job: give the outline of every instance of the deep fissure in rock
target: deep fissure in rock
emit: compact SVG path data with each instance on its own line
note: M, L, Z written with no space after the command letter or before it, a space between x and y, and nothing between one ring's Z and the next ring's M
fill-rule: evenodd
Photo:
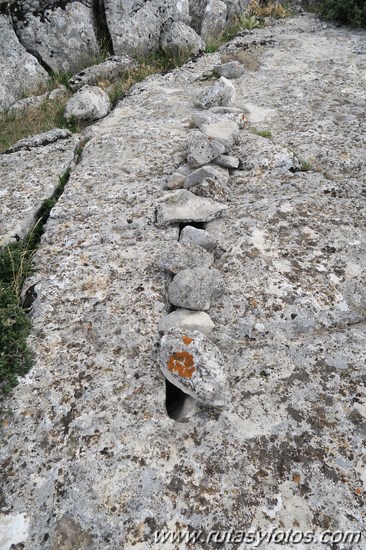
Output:
M113 44L109 29L107 22L105 9L104 0L94 0L93 4L93 13L94 17L95 31L97 39L99 46L102 51L107 51L110 55L114 55L113 48Z
M172 419L178 422L182 420L182 414L184 406L186 400L189 396L186 394L179 388L174 385L169 381L165 378L166 392L166 396L165 405L168 416Z

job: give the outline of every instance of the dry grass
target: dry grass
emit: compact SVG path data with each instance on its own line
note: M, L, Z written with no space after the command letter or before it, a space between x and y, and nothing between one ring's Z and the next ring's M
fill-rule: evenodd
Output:
M282 18L288 17L290 15L290 11L277 2L269 1L266 5L260 6L258 0L251 0L248 11L251 15L255 15L257 17L272 17L277 19Z

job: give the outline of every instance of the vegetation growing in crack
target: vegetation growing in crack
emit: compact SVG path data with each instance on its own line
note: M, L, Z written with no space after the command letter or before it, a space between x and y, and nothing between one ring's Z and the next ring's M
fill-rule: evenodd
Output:
M253 126L248 129L254 134L263 137L263 138L272 139L272 133L268 130L259 130L254 126Z
M52 197L43 202L36 216L37 222L24 240L20 240L18 236L14 236L16 242L7 245L0 250L0 412L2 412L1 403L3 399L17 383L18 377L23 376L30 370L34 362L34 355L27 345L27 339L30 333L31 322L22 306L21 292L26 278L35 272L33 257L44 231L44 226L52 209L62 194L70 174L68 169L59 179L59 183ZM79 155L82 149L82 145L79 150Z

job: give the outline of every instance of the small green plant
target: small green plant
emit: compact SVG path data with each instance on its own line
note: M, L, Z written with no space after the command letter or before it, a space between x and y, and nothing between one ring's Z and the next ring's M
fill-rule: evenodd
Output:
M249 128L252 133L259 136L264 137L262 138L272 139L272 133L268 130L259 130L254 126L253 126Z
M301 171L311 171L312 169L311 165L308 161L301 159L299 159L299 162L301 167Z
M257 19L256 15L252 15L250 16L241 18L243 28L250 30L256 29L261 27L261 23L259 19Z
M253 15L259 18L266 17L272 17L276 19L288 17L290 15L290 11L279 2L274 2L270 0L263 5L262 5L256 0L251 0L249 7L249 14L253 16Z

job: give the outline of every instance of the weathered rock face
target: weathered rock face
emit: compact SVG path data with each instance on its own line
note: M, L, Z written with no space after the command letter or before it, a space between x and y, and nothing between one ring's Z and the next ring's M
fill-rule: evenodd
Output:
M105 6L107 23L113 44L113 50L116 55L131 54L143 56L158 49L161 33L165 24L180 21L184 23L189 23L188 0L149 0L142 2L135 0L129 0L119 3L114 0L105 0Z
M197 549L212 548L216 541L207 540L210 530L234 528L260 533L294 529L315 534L311 550L325 547L318 539L325 530L364 531L365 519L364 391L366 322L365 269L366 246L365 209L364 76L366 72L365 32L325 26L310 15L278 21L275 25L240 37L218 54L205 56L168 75L152 77L134 89L111 114L88 130L90 139L49 222L35 258L38 271L29 283L40 280L34 311L31 344L37 359L35 369L20 383L6 405L14 412L3 422L1 446L2 500L0 526L5 548L23 542L25 550L81 547L90 550L162 550L155 531L202 530ZM219 238L224 251L214 264L227 282L227 290L211 304L209 315L216 326L208 337L220 351L230 394L229 406L221 410L198 404L188 422L179 424L167 415L165 381L159 366L159 324L168 311L167 296L168 278L157 264L162 243L178 241L179 227L155 225L156 204L166 198L165 180L186 161L185 147L196 97L209 85L203 76L229 57L245 65L246 74L235 81L237 104L247 108L251 126L272 132L272 141L243 128L230 154L241 160L241 167L229 176L229 217L202 224L205 230ZM291 152L309 163L305 172L288 162ZM357 539L351 544L336 544L340 549L364 550L364 541ZM285 550L295 550L302 546L289 539ZM265 549L276 550L279 545L265 542ZM226 540L221 546L227 550L236 546Z
M45 85L48 79L48 75L35 58L26 51L21 45L13 29L9 18L0 14L0 112L8 107L23 95L30 94L37 91L41 85Z
M74 73L93 63L99 52L94 23L94 17L92 8L80 2L66 2L64 7L53 7L40 14L34 14L28 10L24 2L23 7L23 17L16 22L16 31L22 45L30 52L38 58L49 68L55 72L69 72Z
M227 6L222 0L209 0L204 11L201 29L201 36L208 44L213 43L219 39L226 27L227 23Z
M200 37L191 27L180 21L178 21L170 25L164 30L160 39L160 44L162 51L178 60L183 58L184 56L192 54L197 54L204 51L205 45L204 41Z
M74 152L80 140L76 137L72 136L70 132L63 130L53 131L35 139L23 140L13 147L11 153L0 156L0 247L15 241L16 235L22 239L27 234L37 220L36 215L43 201L50 198L59 184L59 178L64 175L74 159Z
M69 81L70 88L75 91L86 85L99 85L106 86L127 73L135 69L138 65L135 61L128 56L111 56L101 63L87 68L73 76Z

